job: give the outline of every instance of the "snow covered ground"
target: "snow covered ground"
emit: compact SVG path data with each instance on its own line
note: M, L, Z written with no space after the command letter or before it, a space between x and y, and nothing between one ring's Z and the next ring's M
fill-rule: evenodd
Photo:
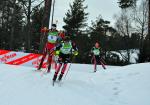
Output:
M103 70L100 65L97 72L93 74L93 66L91 65L72 64L69 72L67 76L63 81L61 87L57 84L53 87L51 82L53 74L54 74L54 70L49 74L42 76L42 72L35 72L33 68L25 67L10 65L0 64L0 105L150 105L150 63L145 63L141 64L136 64L123 67L107 67L107 70Z

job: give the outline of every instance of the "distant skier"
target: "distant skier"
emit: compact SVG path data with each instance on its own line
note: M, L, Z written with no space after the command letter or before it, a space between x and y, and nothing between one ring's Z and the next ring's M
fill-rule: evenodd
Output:
M96 41L95 45L91 50L92 57L92 61L94 64L94 72L98 71L97 70L97 64L99 64L100 63L105 70L106 68L103 62L101 56L102 58L102 50L98 41L97 43Z
M62 41L65 36L65 32L64 31L60 31L59 34L59 39L60 41L58 42Z
M71 60L72 55L76 55L74 56L78 55L78 50L75 44L71 42L69 37L68 36L64 37L63 43L62 41L58 46L57 46L55 50L56 50L56 54L60 55L59 56L58 60L58 64L57 68L53 77L53 86L55 81L56 81L58 73L59 73L60 69L61 69L61 72L59 76L58 81L62 81L61 80L66 70L67 66L68 63L72 61ZM62 69L60 68L62 67Z
M40 70L41 69L45 58L48 53L48 67L47 70L48 68L47 72L50 72L52 59L53 53L53 49L58 42L59 39L60 41L59 33L56 28L56 24L52 24L52 26L48 33L47 34L47 42L44 49L43 54L41 61L37 70Z

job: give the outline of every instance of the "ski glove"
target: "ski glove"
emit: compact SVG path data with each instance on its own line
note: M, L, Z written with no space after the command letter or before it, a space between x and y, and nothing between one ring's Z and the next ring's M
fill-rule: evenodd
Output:
M57 49L55 52L56 55L59 55L60 53L59 49L58 51Z
M76 57L78 55L78 51L74 51L73 53Z

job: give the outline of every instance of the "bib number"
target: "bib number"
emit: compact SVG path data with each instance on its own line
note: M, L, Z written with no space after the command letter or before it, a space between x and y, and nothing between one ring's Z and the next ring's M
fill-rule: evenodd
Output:
M95 50L93 51L94 55L99 55L100 53L100 51L99 50Z
M71 49L69 48L64 48L60 50L62 51L61 52L65 54L69 54Z
M55 43L57 39L57 36L55 36L49 35L48 38L48 42Z

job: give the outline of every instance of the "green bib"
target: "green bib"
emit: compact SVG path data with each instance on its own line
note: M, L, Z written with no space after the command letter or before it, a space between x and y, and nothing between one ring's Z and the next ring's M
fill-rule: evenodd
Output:
M58 36L58 32L49 32L48 34L48 38L47 38L49 43L56 43Z
M61 48L60 51L61 52L64 54L70 54L71 52L72 46L71 42L67 42L69 43L63 43Z
M94 48L93 52L95 56L96 55L100 55L100 48Z

